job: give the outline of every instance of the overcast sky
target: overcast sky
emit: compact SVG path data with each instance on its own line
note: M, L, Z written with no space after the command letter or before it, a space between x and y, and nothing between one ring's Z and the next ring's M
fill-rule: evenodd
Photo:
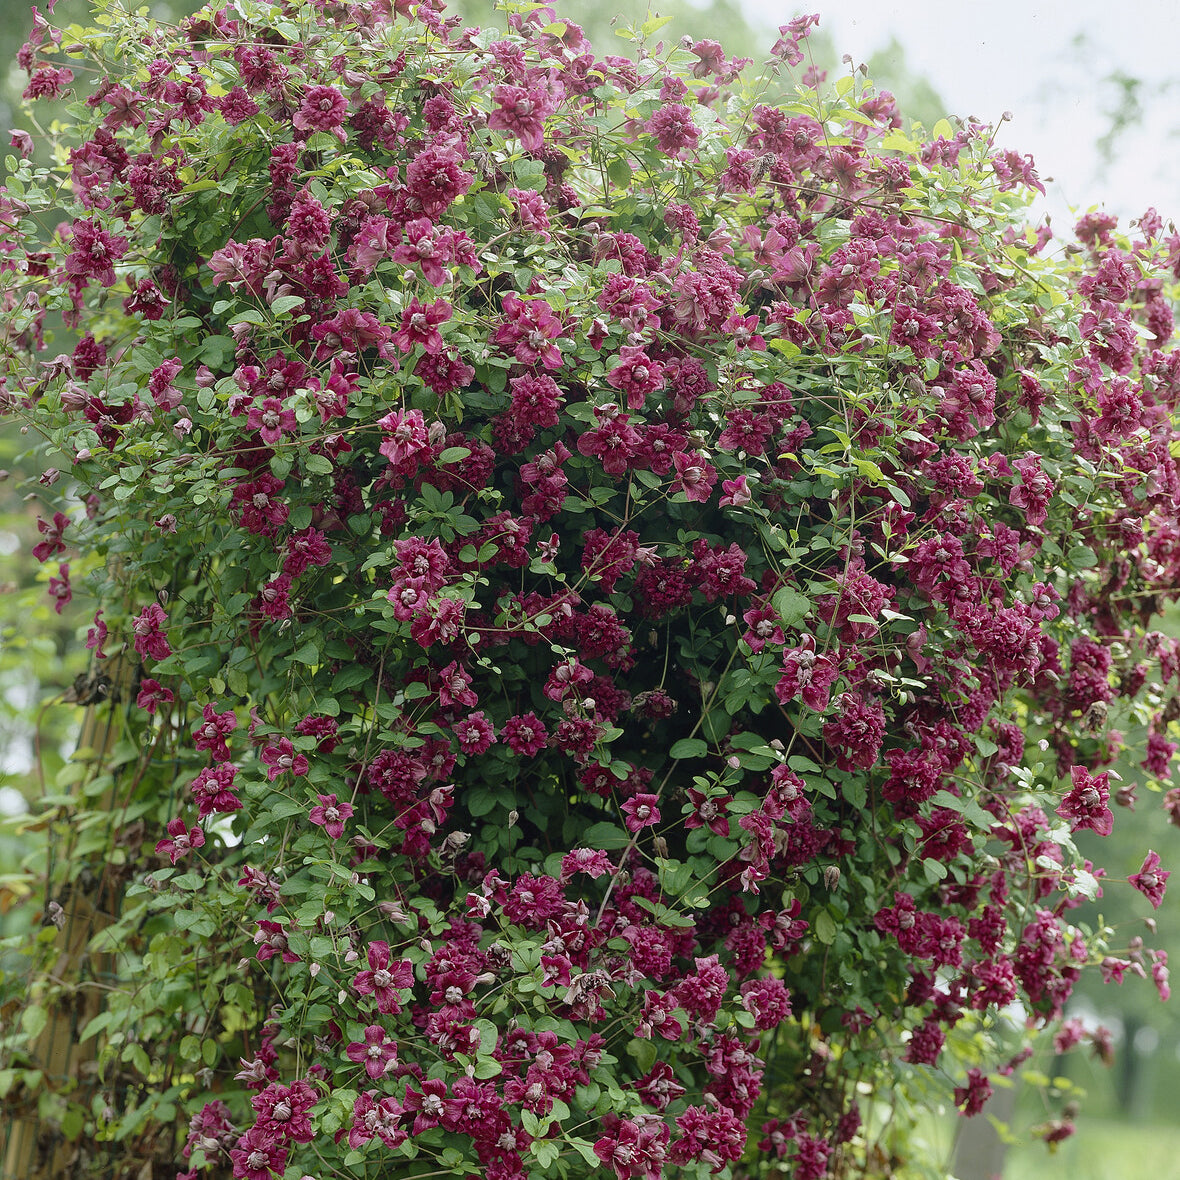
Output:
M818 12L839 54L849 53L858 64L897 37L910 69L928 79L953 112L995 123L1006 109L1014 115L1001 134L1002 145L1033 154L1042 178L1055 178L1048 186L1054 219L1069 217L1068 207L1105 207L1125 223L1153 204L1166 219L1180 216L1180 0L1023 0L834 0L825 7L823 0L801 7L778 0L741 0L749 18L773 26L798 12ZM1111 123L1103 112L1115 107L1117 87L1102 80L1117 72L1141 79L1142 121L1116 142L1114 165L1105 168L1095 144Z

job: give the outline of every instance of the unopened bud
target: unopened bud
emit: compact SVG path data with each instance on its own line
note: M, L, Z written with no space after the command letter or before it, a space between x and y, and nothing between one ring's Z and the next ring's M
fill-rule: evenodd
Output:
M829 891L833 891L838 887L841 877L841 871L839 867L835 865L829 865L824 868L823 873L824 882Z
M395 901L383 901L378 903L377 909L388 919L399 925L406 925L411 923L411 917L402 904Z
M517 810L513 809L508 814L508 828L510 829L515 826L519 819L519 814Z

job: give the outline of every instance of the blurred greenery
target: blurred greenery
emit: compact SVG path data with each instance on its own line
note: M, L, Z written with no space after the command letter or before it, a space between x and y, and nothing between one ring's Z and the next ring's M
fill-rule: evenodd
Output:
M1157 1180L1171 1180L1180 1170L1180 1132L1173 1114L1169 1123L1155 1126L1149 1134L1124 1122L1086 1117L1084 1131L1059 1145L1057 1151L1052 1154L1040 1143L1024 1144L1012 1149L1004 1174L1004 1180L1115 1180L1119 1178L1153 1177Z

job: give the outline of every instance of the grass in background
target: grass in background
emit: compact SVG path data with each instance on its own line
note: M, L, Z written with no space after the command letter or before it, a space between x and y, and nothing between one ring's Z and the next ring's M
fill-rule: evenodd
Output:
M1180 1176L1180 1127L1163 1125L1137 1125L1114 1121L1083 1118L1076 1135L1062 1143L1052 1155L1043 1143L1027 1143L1011 1148L1004 1172L1004 1180L1178 1180Z

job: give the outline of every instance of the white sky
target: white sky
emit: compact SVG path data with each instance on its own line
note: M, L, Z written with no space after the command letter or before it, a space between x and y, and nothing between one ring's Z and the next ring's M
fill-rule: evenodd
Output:
M798 0L740 0L750 20L774 26L800 11L817 12L839 55L847 53L859 64L896 37L903 48L909 69L927 78L953 112L996 123L1005 109L1014 115L1000 135L1000 144L1034 155L1059 232L1073 224L1069 208L1103 207L1119 216L1123 226L1153 204L1167 221L1180 213L1180 0L930 0L832 0L798 8ZM1114 166L1104 170L1095 144L1109 125L1102 111L1113 107L1115 90L1101 80L1118 70L1142 80L1143 123L1117 141Z

